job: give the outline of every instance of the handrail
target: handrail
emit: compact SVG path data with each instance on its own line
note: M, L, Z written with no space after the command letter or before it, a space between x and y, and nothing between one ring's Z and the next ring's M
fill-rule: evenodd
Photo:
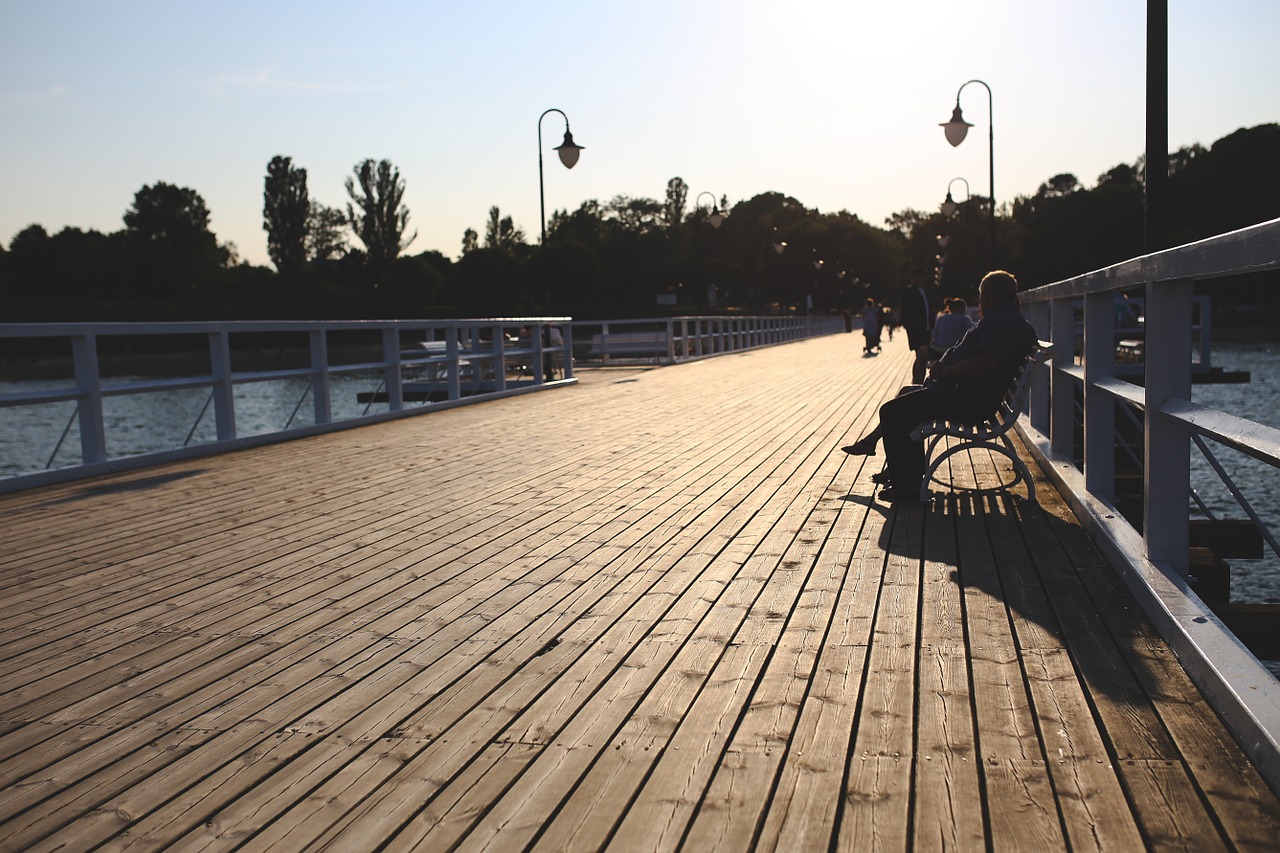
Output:
M1280 269L1280 218L1258 225L1147 255L1022 293L1028 316L1043 336L1062 345L1047 370L1050 382L1037 385L1030 402L1029 417L1018 426L1027 444L1099 544L1194 679L1222 715L1272 787L1280 791L1280 685L1189 587L1189 532L1190 452L1193 440L1209 438L1274 467L1280 467L1280 430L1192 402L1191 330L1194 281ZM1114 430L1117 400L1143 412L1144 451L1142 533L1116 510ZM1117 375L1115 353L1115 293L1128 289L1145 295L1145 376L1141 387ZM1083 389L1084 453L1077 454L1074 403L1078 389ZM1083 343L1076 351L1076 316L1083 302Z
M42 323L0 324L0 340L13 350L15 341L45 339L69 342L73 377L70 385L0 393L0 408L74 401L80 436L80 464L0 478L2 492L282 440L405 416L455 405L573 383L571 317L518 317L451 320L271 321L143 323ZM107 397L209 388L216 425L216 440L190 446L199 418L204 418L207 402L183 445L150 453L111 457L103 406ZM186 340L189 350L207 355L208 367L189 375L116 379L104 377L100 368L100 343L133 340L161 335ZM293 415L284 427L268 433L244 436L237 427L234 390L239 385L288 379L309 379L314 411L313 424L292 427ZM376 371L385 390L387 410L344 419L334 419L330 385L333 376ZM307 352L307 366L233 371L233 343L264 335L293 337ZM430 406L407 406L401 387L405 369L425 366L444 376L443 399ZM337 333L358 339L360 360L340 363L330 357L330 336ZM554 380L544 374L544 357L558 357L564 364L564 379ZM563 328L563 342L543 343L545 327ZM524 364L525 375L509 379L508 371ZM507 336L522 332L526 337L507 343ZM405 340L418 348L404 349Z
M646 357L668 364L688 361L726 353L785 343L844 331L843 320L838 317L793 315L733 316L714 315L644 318L618 320L576 321L572 323L577 344L575 355L578 360L597 359L607 364L617 359ZM615 338L614 347L610 347L610 336ZM647 341L637 340L643 336L650 337Z

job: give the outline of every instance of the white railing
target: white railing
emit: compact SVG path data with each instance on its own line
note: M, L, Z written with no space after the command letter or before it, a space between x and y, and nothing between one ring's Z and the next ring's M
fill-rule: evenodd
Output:
M775 316L691 316L619 320L577 321L573 322L576 360L609 363L620 361L647 360L668 363L687 361L725 353L784 343L844 331L843 321L840 317L779 315Z
M567 316L435 321L286 321L64 324L0 324L0 341L10 359L23 351L71 357L71 384L0 393L0 408L75 403L62 439L75 423L79 436L79 463L0 479L1 492L304 436L572 382L572 333ZM131 395L148 395L160 405L161 394L188 389L208 389L208 399L187 434L188 443L163 450L112 458L104 400ZM264 433L245 435L237 428L236 389L251 383L304 379L304 393L288 422ZM379 379L362 414L339 419L334 416L332 385L335 377L358 374ZM145 377L109 378L99 369L105 354L125 347L157 350ZM278 349L283 360L286 344L303 353L303 365L268 369L236 369L254 347ZM194 371L167 364L161 347L145 345L164 335L164 350L185 352L199 363ZM188 444L210 407L217 436L210 442ZM293 426L294 419L308 395L312 402L311 424ZM406 405L406 390L416 375L419 398L433 405ZM347 360L330 357L339 350ZM371 412L374 400L384 408Z
M1034 386L1023 437L1180 658L1189 673L1223 715L1272 786L1280 790L1280 686L1189 587L1189 507L1191 446L1207 439L1280 468L1280 430L1192 402L1193 282L1280 268L1280 219L1202 241L1151 254L1021 294L1029 318L1041 334L1057 344L1048 379ZM1122 404L1143 412L1144 445L1141 532L1125 520L1116 506L1115 436L1116 410ZM1116 364L1116 294L1127 291L1145 296L1143 385L1126 382ZM1083 449L1076 448L1076 397L1083 392ZM1083 313L1083 337L1077 346L1077 317Z

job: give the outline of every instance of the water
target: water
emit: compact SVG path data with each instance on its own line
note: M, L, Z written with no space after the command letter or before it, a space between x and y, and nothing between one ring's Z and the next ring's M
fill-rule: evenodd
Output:
M207 387L104 398L104 418L108 457L115 458L216 441L216 422ZM73 401L38 405L0 408L0 477L70 466L81 462L79 425ZM246 437L314 424L314 404L308 378L288 379L240 384L234 389L237 436ZM332 375L331 408L334 422L386 411L387 403L366 404L357 402L357 393L381 390L380 371ZM69 381L0 381L0 393L69 387ZM115 377L112 382L129 381L130 377Z
M1214 347L1212 365L1229 370L1248 370L1252 381L1246 384L1195 385L1192 398L1200 404L1280 429L1280 344L1268 344L1221 344ZM1274 536L1280 539L1280 473L1275 468L1222 445L1206 441L1208 447ZM1231 560L1231 597L1234 602L1280 604L1280 559L1264 544L1264 560ZM1222 518L1242 519L1247 517L1200 452L1193 446L1191 461L1192 485L1211 512Z

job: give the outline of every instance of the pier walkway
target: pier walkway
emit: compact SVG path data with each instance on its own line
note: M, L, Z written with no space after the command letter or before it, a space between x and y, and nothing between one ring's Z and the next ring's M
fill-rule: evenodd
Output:
M880 464L837 451L860 434L909 372L903 339L864 359L860 334L834 336L664 368L583 371L580 385L301 440L0 497L0 849L7 850L868 850L1274 850L1280 842L1280 806L1047 482L1038 482L1039 506L1017 496L936 491L932 503L891 507L874 501L868 476ZM999 476L1005 460L957 456L950 474L963 484Z

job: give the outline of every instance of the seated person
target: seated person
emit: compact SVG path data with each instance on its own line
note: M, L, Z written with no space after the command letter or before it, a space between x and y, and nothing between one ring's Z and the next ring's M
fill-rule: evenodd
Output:
M1017 281L1009 272L993 271L984 276L979 289L979 304L983 318L954 346L948 349L935 364L923 385L904 388L901 394L880 407L878 428L843 451L855 455L874 455L877 441L884 438L887 469L874 479L887 487L880 490L880 499L889 502L918 500L925 467L923 441L913 441L909 435L923 422L941 418L976 424L994 413L1037 341L1037 333L1021 314L1017 298Z
M931 360L935 360L948 349L957 344L974 324L973 320L967 315L967 302L959 297L946 300L946 309L936 320L930 345L931 353Z

